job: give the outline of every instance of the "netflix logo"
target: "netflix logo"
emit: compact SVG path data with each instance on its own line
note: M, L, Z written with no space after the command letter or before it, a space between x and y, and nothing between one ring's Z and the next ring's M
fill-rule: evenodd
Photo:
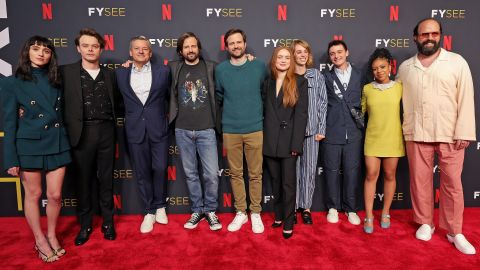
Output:
M165 21L171 21L172 19L172 5L170 4L162 4L162 20Z
M277 10L277 20L280 21L287 21L287 5L278 5Z
M42 19L45 20L53 20L52 3L42 3Z
M114 51L115 49L114 35L112 34L106 34L104 35L105 45L104 50L107 51Z
M398 21L399 17L399 7L398 5L392 6L394 5L390 6L390 18L389 16L390 21Z

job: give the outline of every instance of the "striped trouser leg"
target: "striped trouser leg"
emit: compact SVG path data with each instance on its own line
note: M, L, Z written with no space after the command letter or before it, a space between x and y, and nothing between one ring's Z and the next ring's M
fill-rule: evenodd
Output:
M305 138L303 146L303 153L297 161L296 173L297 177L297 187L296 202L297 208L307 209L311 208L315 186L315 182L317 167L317 163L319 151L319 142L314 140L314 136L309 136Z

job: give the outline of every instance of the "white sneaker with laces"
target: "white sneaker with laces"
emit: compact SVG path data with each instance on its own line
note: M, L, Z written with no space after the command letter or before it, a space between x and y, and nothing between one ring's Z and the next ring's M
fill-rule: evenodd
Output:
M236 215L232 222L228 225L227 230L231 232L234 232L239 230L242 226L244 224L248 222L248 216L244 213L240 211L239 210L236 214Z
M251 219L252 231L255 233L263 233L264 231L264 225L262 221L260 213L251 213Z
M423 224L417 229L416 234L416 238L420 240L427 241L429 241L434 233L435 227L432 228L431 226L427 224Z
M153 226L155 222L155 215L153 214L146 214L140 228L140 232L143 233L148 233L152 231L153 230Z
M447 234L447 238L449 242L454 244L457 249L461 252L468 255L472 255L476 254L476 250L475 249L468 241L464 236L463 234L457 234L454 236L449 235L451 234Z
M338 212L336 209L332 208L330 208L327 215L327 221L330 223L337 223L339 221Z
M156 210L156 216L155 214L156 219L156 223L157 222L161 224L168 224L168 218L166 214L165 208L160 208Z
M347 212L346 214L348 218L348 220L351 224L355 225L359 225L361 222L361 221L358 215L356 214L358 213L352 212Z

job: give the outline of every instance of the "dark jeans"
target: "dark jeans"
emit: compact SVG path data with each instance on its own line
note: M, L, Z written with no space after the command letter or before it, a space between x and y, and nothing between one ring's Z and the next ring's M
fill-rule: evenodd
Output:
M176 128L175 133L176 141L180 151L180 155L186 178L186 181L192 203L191 210L195 213L215 212L218 206L218 169L219 171L217 144L215 131L210 129L195 131L180 129ZM202 193L202 186L199 175L198 167L197 152L199 156L202 168L202 177L204 185L204 189Z

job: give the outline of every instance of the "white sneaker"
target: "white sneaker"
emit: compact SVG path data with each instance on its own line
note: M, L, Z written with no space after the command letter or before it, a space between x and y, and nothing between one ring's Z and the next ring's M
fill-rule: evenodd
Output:
M146 214L144 217L143 221L140 228L140 232L143 233L148 233L152 231L153 230L153 226L155 222L155 215L153 214Z
M454 236L447 234L447 238L449 242L454 244L457 249L461 252L465 254L470 255L476 254L476 250L475 249L468 241L464 236L463 234L457 234Z
M336 209L332 208L330 208L327 215L327 221L330 223L337 223L339 221L338 212Z
M228 225L227 230L231 232L234 232L239 230L242 226L244 224L248 222L248 216L244 213L240 211L239 210L236 214L236 215L232 222Z
M417 229L416 234L416 238L420 240L427 241L429 241L434 233L435 227L432 228L431 226L427 224L423 224Z
M155 216L156 222L160 223L161 224L168 224L168 218L166 214L165 207L164 207L156 210L156 214Z
M255 233L263 233L264 231L264 225L262 221L260 213L251 213L251 219L252 231Z
M361 222L361 221L358 215L354 212L347 212L346 214L348 218L348 220L351 224L355 225L359 225Z

